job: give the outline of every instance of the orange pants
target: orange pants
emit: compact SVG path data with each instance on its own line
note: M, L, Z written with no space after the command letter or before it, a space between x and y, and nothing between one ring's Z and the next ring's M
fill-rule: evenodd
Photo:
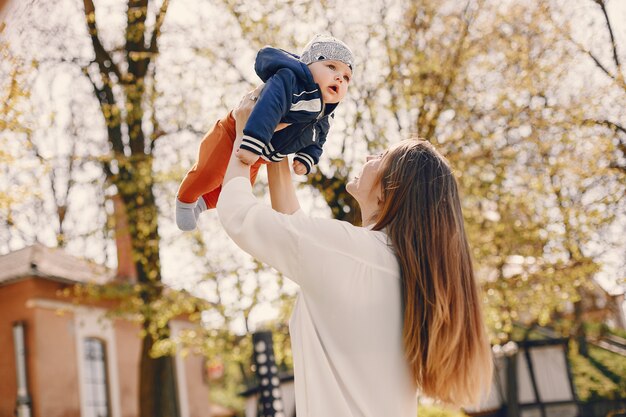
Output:
M185 203L193 203L201 196L204 200L208 209L215 208L220 194L225 173L232 151L236 134L235 121L230 111L227 116L217 121L213 127L203 138L200 145L197 161L182 181L177 194L178 199ZM250 168L250 182L254 184L260 165L269 163L260 157Z

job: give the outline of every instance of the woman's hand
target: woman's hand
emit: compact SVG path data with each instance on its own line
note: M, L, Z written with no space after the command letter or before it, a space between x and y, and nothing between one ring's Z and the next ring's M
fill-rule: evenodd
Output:
M233 117L235 118L237 130L242 132L245 125L264 86L264 84L261 84L255 89L249 92L243 96L240 102L237 106L233 111Z
M288 214L293 214L300 208L292 181L291 174L289 167L289 162L286 157L282 162L267 164L271 202L274 209L280 212ZM256 99L262 90L264 85L261 85L254 90L244 95L238 106L233 111L233 116L236 122L236 131L237 135L235 141L232 155L227 168L223 184L227 184L230 179L240 176L249 178L250 168L239 158L239 153L244 151L239 149L243 136L243 129L256 102ZM286 123L281 123L276 127L276 131L280 130L290 125ZM302 169L307 170L302 165Z
M223 185L226 185L233 177L244 177L249 178L250 172L250 165L256 161L259 156L251 152L239 149L243 138L243 129L256 102L258 95L264 86L262 85L254 90L244 95L239 104L234 109L232 113L236 124L236 135L231 156L224 176Z
M263 83L254 90L244 95L240 102L233 112L233 116L236 122L237 138L243 137L243 129L255 105L259 95L265 85ZM247 150L239 148L241 141L239 140L235 142L234 147L236 150L235 155L241 162L247 165L252 165L258 160L259 155Z

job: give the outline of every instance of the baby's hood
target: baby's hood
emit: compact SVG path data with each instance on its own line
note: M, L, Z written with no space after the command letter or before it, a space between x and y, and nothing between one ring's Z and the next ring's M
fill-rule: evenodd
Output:
M255 62L255 70L258 76L265 82L278 71L283 68L287 68L293 71L297 77L308 83L313 82L312 76L307 66L299 60L299 56L277 48L266 46L258 52Z

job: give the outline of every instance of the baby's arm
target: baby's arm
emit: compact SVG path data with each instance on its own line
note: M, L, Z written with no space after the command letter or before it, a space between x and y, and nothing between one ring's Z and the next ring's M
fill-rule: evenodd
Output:
M329 117L325 117L315 124L313 133L312 144L298 151L294 157L293 168L295 173L299 175L305 175L309 173L314 165L317 165L323 151L323 148L329 128Z
M241 148L236 151L236 155L239 160L243 163L250 165L254 164L260 156L246 149ZM290 125L289 123L281 123L276 127L275 132L281 130ZM306 169L302 164L302 168L295 171L300 175L306 174Z
M254 161L263 153L263 149L268 145L275 130L280 123L281 119L289 110L291 102L291 94L295 77L292 71L285 68L280 70L268 80L263 90L259 96L256 104L243 130L244 135L239 151L245 150L252 154L257 155L255 160L247 153L243 152L239 152L243 158Z
M239 160L247 165L251 165L255 163L260 156L246 149L241 148L236 151L236 155ZM283 129L289 126L291 123L279 123L275 130L275 132ZM303 165L301 170L305 170L300 175L306 174L306 169Z

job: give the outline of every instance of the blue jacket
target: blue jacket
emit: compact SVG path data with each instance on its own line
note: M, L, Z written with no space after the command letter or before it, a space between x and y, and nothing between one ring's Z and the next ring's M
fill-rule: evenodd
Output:
M295 153L294 159L304 164L308 173L319 161L329 128L329 118L338 104L324 104L321 92L306 64L299 61L299 57L283 50L265 46L257 55L255 63L255 70L259 77L266 83L250 116L243 131L244 135L241 147L254 153L269 161L276 162L281 160L291 153ZM277 132L273 130L282 122L292 124Z

